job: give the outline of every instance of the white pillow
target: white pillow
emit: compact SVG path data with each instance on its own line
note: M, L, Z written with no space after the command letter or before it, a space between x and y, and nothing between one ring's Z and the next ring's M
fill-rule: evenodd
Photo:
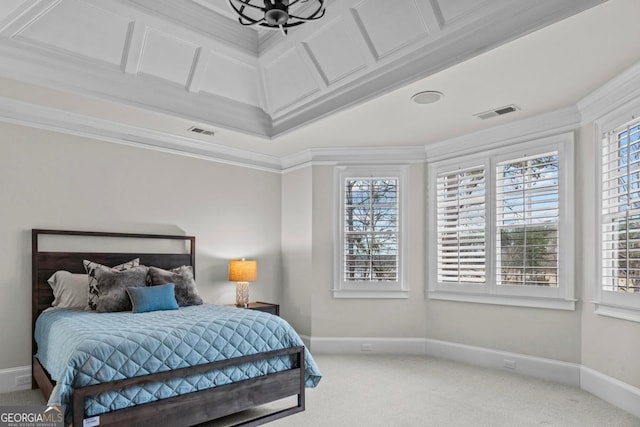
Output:
M51 307L62 308L86 309L88 297L88 274L75 274L63 270L59 270L52 275L47 281L53 290L54 300Z

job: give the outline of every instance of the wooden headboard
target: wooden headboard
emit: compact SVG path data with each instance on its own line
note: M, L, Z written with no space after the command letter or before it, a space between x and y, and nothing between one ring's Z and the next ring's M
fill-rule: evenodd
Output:
M52 290L46 280L58 270L65 270L74 273L85 273L82 260L86 259L109 266L120 264L139 257L141 265L154 266L165 269L174 268L183 265L191 265L194 269L195 276L195 236L187 236L123 233L32 229L32 333L35 332L35 323L38 316L42 311L51 306L54 298ZM94 252L47 252L39 250L39 237L45 235L72 236L89 237L98 239L107 238L125 238L171 240L181 240L185 242L185 253L150 253L128 252L116 253ZM32 348L34 355L36 351L35 339Z

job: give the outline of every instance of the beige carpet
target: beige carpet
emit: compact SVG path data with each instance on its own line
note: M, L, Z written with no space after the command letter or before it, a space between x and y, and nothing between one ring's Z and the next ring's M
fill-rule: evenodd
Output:
M274 427L306 427L323 426L338 427L405 426L454 427L458 426L525 427L529 426L624 427L640 427L640 419L599 399L592 395L576 388L496 370L489 370L443 360L413 356L356 355L316 355L315 358L323 374L323 379L317 389L307 389L306 411L272 423ZM36 391L0 394L0 405L44 403ZM235 417L224 422L206 423L205 427L224 426L239 419Z

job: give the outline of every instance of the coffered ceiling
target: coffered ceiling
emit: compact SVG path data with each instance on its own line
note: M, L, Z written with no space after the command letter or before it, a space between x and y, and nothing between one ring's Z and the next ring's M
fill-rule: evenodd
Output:
M584 35L584 43L593 43L588 34L566 33L573 28L582 32L603 9L603 23L639 9L637 0L552 0L328 0L326 17L291 30L286 38L279 32L240 26L225 0L3 0L0 9L0 96L45 108L73 113L176 137L185 147L205 141L211 144L278 157L312 147L302 141L311 129L322 136L328 119L337 127L378 116L387 109L388 127L414 126L405 119L415 117L392 104L411 95L407 90L445 90L445 102L459 91L469 91L465 108L477 108L472 114L510 103L522 103L535 96L535 88L522 99L509 99L506 94L519 92L521 63L537 56L540 46L557 56L557 47L570 48ZM480 102L472 92L484 90L469 84L486 73L488 85L500 79L506 84ZM579 98L611 76L601 72L595 77L588 73ZM566 23L546 47L534 38ZM212 140L188 133L190 125L212 130L216 134ZM557 99L556 105L524 104L524 116L568 101ZM401 138L388 143L412 145L430 141L426 138ZM332 133L336 146L350 145L348 130L340 137ZM554 67L555 63L530 63L532 70ZM616 60L618 69L639 59ZM457 86L451 86L449 75L456 76ZM456 104L443 105L455 114ZM580 90L568 83L568 92ZM567 58L556 57L560 67ZM372 146L384 143L373 138ZM367 143L354 137L354 144ZM467 70L469 64L481 71ZM327 145L326 139L313 144ZM374 128L381 123L369 122Z

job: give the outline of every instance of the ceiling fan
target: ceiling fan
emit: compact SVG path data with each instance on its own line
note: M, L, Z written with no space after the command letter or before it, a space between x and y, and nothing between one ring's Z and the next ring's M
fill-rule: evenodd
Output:
M238 22L245 26L258 26L270 29L279 29L286 37L288 28L297 26L309 21L320 19L325 15L325 0L228 0L229 6L239 15ZM290 8L299 3L317 3L315 7L305 16L301 16L290 12Z

